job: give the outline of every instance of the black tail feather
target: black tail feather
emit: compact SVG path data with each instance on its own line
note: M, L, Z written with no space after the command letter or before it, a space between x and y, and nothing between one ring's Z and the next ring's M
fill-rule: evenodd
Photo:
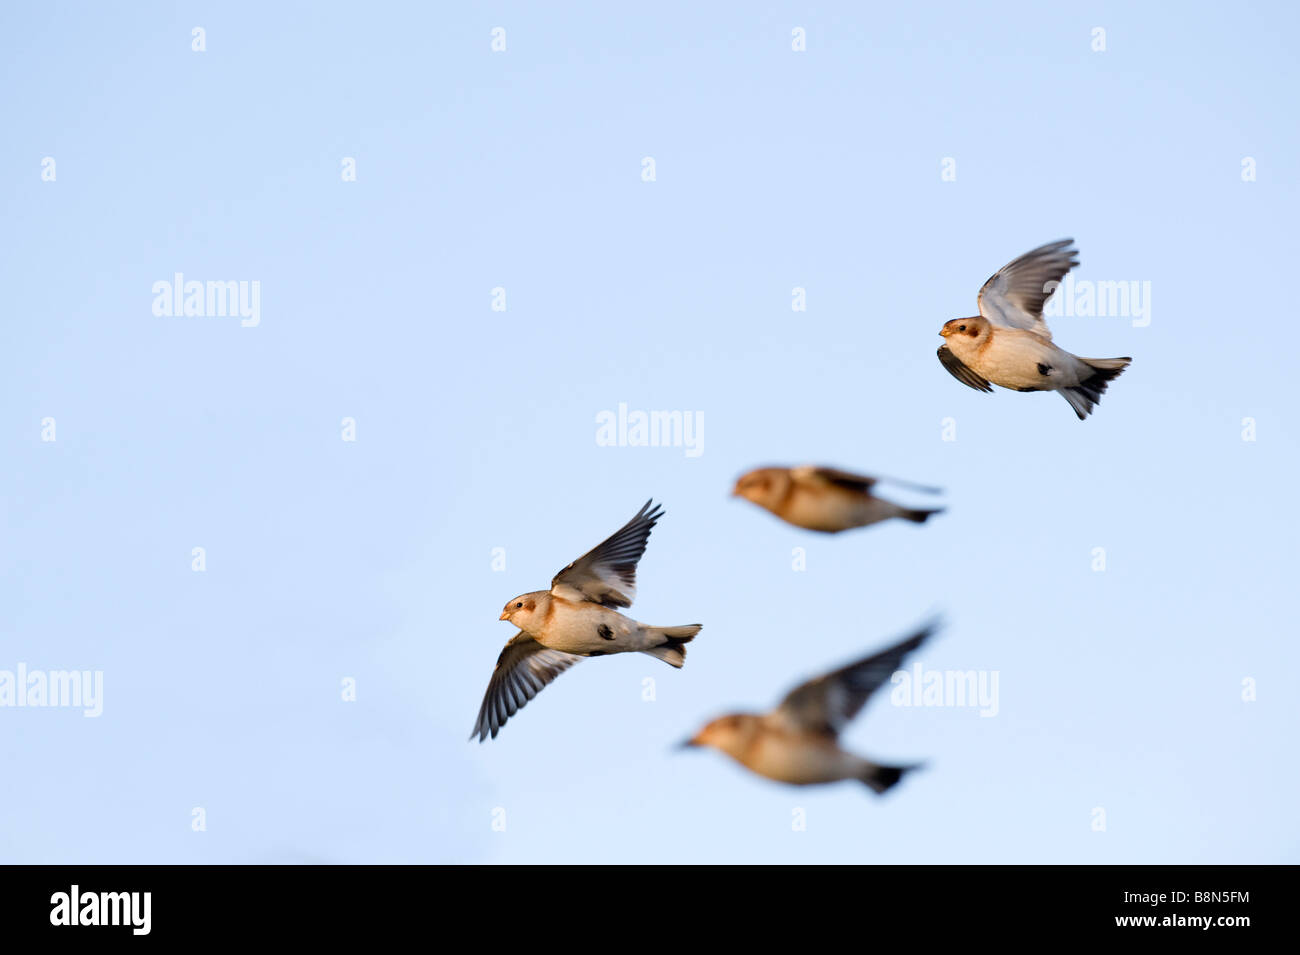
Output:
M934 509L908 509L901 515L904 519L918 524L923 523L930 517L944 512L944 508L936 508Z
M859 778L877 794L882 794L898 783L906 773L921 768L919 764L904 766L890 766L874 764Z
M1124 358L1097 360L1081 359L1093 372L1077 385L1066 388L1062 393L1075 411L1080 420L1084 420L1100 401L1100 397L1107 389L1109 382L1120 375L1131 361L1131 358Z

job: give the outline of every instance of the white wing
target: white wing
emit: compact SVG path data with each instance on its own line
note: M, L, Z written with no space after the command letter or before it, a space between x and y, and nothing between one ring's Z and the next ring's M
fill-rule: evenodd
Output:
M1073 239L1065 239L1044 245L1024 254L1006 265L988 279L979 293L978 304L980 314L992 324L1029 331L1050 341L1051 334L1042 316L1044 304L1064 276L1077 264L1078 249L1071 248Z

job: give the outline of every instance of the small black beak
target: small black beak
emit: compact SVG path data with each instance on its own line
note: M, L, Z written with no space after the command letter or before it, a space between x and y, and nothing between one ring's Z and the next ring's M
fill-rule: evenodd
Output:
M681 750L698 747L698 744L693 737L682 741L675 745L673 749Z

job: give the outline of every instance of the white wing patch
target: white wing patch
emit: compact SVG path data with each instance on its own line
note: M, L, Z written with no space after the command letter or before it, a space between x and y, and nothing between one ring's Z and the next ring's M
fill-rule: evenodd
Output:
M980 314L992 324L1031 332L1051 341L1051 333L1042 316L1044 304L1061 280L1078 262L1072 238L1046 244L1028 252L1004 266L986 281L979 294L978 303Z

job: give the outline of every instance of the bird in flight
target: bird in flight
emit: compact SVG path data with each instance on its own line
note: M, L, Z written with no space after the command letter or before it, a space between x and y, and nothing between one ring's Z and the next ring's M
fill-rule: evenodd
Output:
M801 528L829 533L866 526L895 517L922 524L932 515L942 513L942 509L916 509L904 507L874 495L873 486L883 481L931 494L940 493L939 489L882 478L875 478L827 467L806 465L798 467L765 467L749 471L737 480L733 493L765 509L788 523Z
M1078 357L1056 346L1042 315L1044 305L1061 280L1078 262L1071 238L1042 245L1007 264L986 281L978 296L978 316L947 321L939 333L947 342L938 349L938 359L955 378L977 391L992 392L990 383L1021 392L1056 391L1064 397L1081 421L1092 411L1110 382L1131 363L1132 358L1092 359Z
M550 590L520 594L505 605L499 619L511 622L520 629L501 652L489 682L470 740L495 738L504 723L555 678L583 658L626 652L644 652L680 669L685 660L685 645L703 628L698 624L670 627L650 627L625 616L616 609L629 607L634 599L636 567L645 550L650 532L664 512L649 500L629 522L596 547L564 568L553 578Z
M849 721L859 712L875 690L890 679L905 658L938 629L938 622L930 622L901 642L794 688L773 711L763 714L736 713L712 720L682 745L716 748L760 776L795 785L811 785L847 780L859 780L878 794L885 792L917 765L884 766L841 749L837 738Z

